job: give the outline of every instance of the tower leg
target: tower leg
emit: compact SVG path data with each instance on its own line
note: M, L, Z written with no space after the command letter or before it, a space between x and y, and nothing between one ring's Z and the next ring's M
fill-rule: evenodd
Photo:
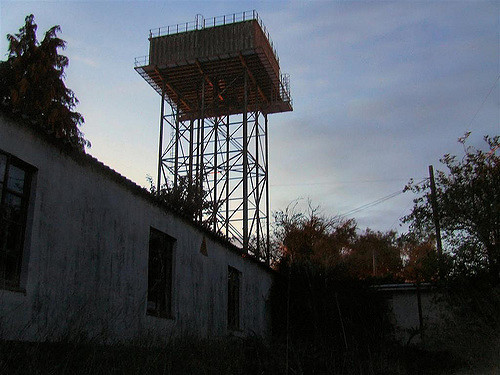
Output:
M266 205L265 209L266 215L266 261L269 266L270 264L270 213L269 180L268 172L269 160L268 135L268 121L267 114L264 114L265 126L264 139L265 137L265 165L264 163L265 171L265 183Z
M260 201L261 195L260 186L259 181L260 183L259 156L259 124L258 119L259 113L257 110L255 113L255 176L256 180L255 187L256 211L255 210L256 220L256 256L260 258L262 256L261 252L260 239L261 232L260 213Z
M230 118L228 114L226 117L226 193L225 200L226 198L225 207L225 229L226 237L229 238L229 207L230 185Z
M249 240L248 227L248 163L248 117L247 110L248 92L247 73L245 70L244 77L244 98L243 121L243 188L243 250L248 253L248 244Z
M205 125L205 82L206 81L202 80L201 89L201 108L200 135L201 143L197 146L199 147L200 163L200 170L198 190L200 193L203 189L205 177L204 159L205 139L205 135L204 131ZM199 216L199 222L201 223L203 220L203 211L204 210L200 209Z
M192 188L193 184L193 148L194 124L194 120L190 119L189 132L189 144L188 165L188 185L190 189Z
M179 118L179 111L177 108L175 115L175 155L174 176L174 188L177 188L178 184L179 166L179 145L180 139Z
M156 190L158 194L160 192L161 184L161 178L163 162L163 129L164 115L165 93L165 84L163 84L162 90L160 116L160 124L159 147L158 167L157 182L157 188Z
M218 163L218 131L219 119L216 115L214 125L214 136L213 157L213 161L214 165L213 172L214 179L213 184L213 204L212 223L214 232L217 232L217 225L218 203L219 202L218 195Z

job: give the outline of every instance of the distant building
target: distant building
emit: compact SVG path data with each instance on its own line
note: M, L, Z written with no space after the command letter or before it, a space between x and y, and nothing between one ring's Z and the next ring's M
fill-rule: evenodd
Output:
M70 149L30 127L0 116L0 338L12 340L55 340L76 335L107 341L145 339L163 339L186 334L204 337L253 333L264 335L268 329L267 300L274 273L264 265L243 254L240 249L161 205L145 190L90 156Z

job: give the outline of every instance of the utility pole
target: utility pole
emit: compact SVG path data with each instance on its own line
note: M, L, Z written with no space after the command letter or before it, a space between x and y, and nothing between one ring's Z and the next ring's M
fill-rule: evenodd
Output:
M431 203L433 212L433 216L436 234L436 240L438 255L438 271L440 281L443 277L443 269L442 248L441 233L440 226L439 213L437 205L436 190L434 176L433 166L429 164L429 172L431 192Z

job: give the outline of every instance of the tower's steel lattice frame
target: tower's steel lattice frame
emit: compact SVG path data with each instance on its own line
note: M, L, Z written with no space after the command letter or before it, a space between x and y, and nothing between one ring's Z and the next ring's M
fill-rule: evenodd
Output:
M150 31L150 56L136 59L136 70L161 96L159 154L157 188L165 184L175 188L182 183L204 190L208 207L195 218L217 233L224 236L258 258L269 262L269 228L270 224L268 171L269 165L268 114L292 110L288 76L280 74L278 60L270 38L256 12L250 11L206 20L197 15L195 22L171 26Z

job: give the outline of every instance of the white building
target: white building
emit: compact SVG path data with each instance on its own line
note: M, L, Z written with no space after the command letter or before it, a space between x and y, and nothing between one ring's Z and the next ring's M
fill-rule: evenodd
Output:
M163 207L145 190L90 156L70 149L30 127L0 115L0 338L17 340L51 340L78 335L107 341L142 339L163 339L186 334L206 337L249 333L266 334L268 329L267 299L274 272L252 259L244 256L240 250L220 238Z

